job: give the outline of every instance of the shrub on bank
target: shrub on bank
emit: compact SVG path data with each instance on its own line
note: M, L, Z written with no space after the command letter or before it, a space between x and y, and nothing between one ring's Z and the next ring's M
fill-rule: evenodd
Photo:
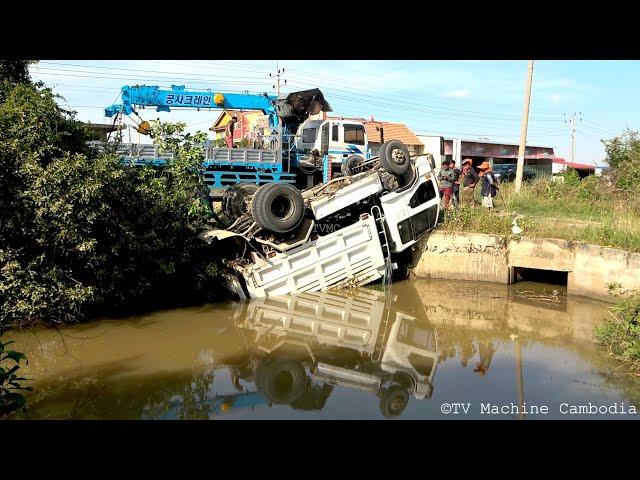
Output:
M640 376L640 293L636 293L631 295L623 297L611 310L611 318L605 319L604 323L596 328L595 335L598 342L602 345L608 348L609 353L615 358L627 365L632 373Z
M210 216L207 193L198 169L204 153L197 145L204 135L184 134L185 124L154 123L154 134L158 144L176 151L175 160L162 169L123 166L114 154L99 154L86 146L87 133L73 114L59 107L51 90L29 84L5 81L0 83L0 189L2 196L0 211L0 327L31 324L36 321L55 323L74 321L86 316L109 313L136 303L161 298L167 302L180 302L190 299L206 300L212 292L211 281L216 271L211 251L195 236Z

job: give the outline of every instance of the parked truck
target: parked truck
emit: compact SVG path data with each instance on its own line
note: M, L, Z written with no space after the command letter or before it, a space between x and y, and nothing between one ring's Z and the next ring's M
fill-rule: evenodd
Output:
M200 237L213 246L223 259L225 281L228 289L239 298L252 298L310 292L346 286L364 285L380 279L387 281L398 266L397 259L427 232L435 227L439 219L440 195L433 169L433 157L429 155L411 157L405 145L397 140L383 143L379 156L359 164L342 176L301 191L288 184L266 184L253 191L239 192L227 210L231 215L227 225L203 231Z

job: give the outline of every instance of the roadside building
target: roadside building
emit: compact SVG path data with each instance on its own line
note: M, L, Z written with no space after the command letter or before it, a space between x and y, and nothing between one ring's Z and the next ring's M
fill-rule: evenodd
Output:
M415 134L403 123L381 122L373 120L363 120L365 126L370 150L372 155L377 155L383 142L391 140L398 140L406 145L411 155L417 155L423 153L425 146Z
M589 175L599 175L602 173L603 167L592 164L587 164L574 162L570 162L563 158L555 157L553 161L553 174L560 174L565 172L569 169L573 169L577 172L579 177L583 178Z
M268 127L268 117L260 112L250 111L244 112L238 111L226 110L221 112L209 130L213 132L214 140L224 139L225 135L225 130L227 125L234 115L238 118L234 129L233 140L235 144L244 138L249 138L250 133L258 129L263 136L269 135L270 131Z
M489 141L454 138L445 138L434 135L417 135L425 148L424 152L432 153L438 170L443 160L454 160L459 167L463 158L472 158L474 167L478 165L487 160L492 166L503 165L505 170L515 169L517 161L519 145L515 144L503 143ZM555 157L553 147L533 146L527 145L525 151L525 170L537 178L552 175L552 163Z

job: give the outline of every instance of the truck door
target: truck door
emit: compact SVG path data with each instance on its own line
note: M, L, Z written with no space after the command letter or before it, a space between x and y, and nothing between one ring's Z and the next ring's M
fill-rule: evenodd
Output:
M321 141L320 148L321 146L320 152L322 156L328 155L329 149L329 130L330 126L329 121L322 126L321 131Z
M403 251L413 244L426 232L436 226L438 220L440 199L438 187L426 157L420 157L417 167L418 180L410 189L391 193L383 196L380 199L391 238L392 251L399 252Z

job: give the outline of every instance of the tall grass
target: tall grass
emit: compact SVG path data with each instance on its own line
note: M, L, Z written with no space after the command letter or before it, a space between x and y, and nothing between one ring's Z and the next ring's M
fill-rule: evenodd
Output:
M625 249L632 252L640 252L640 199L634 193L617 189L605 178L590 176L580 181L575 174L566 174L563 183L542 179L530 184L523 184L520 194L516 193L512 183L504 183L494 201L495 209L488 210L479 205L472 207L464 207L446 212L442 228L451 231L464 231L512 236L512 221L517 218L517 224L522 230L522 236L557 238Z

